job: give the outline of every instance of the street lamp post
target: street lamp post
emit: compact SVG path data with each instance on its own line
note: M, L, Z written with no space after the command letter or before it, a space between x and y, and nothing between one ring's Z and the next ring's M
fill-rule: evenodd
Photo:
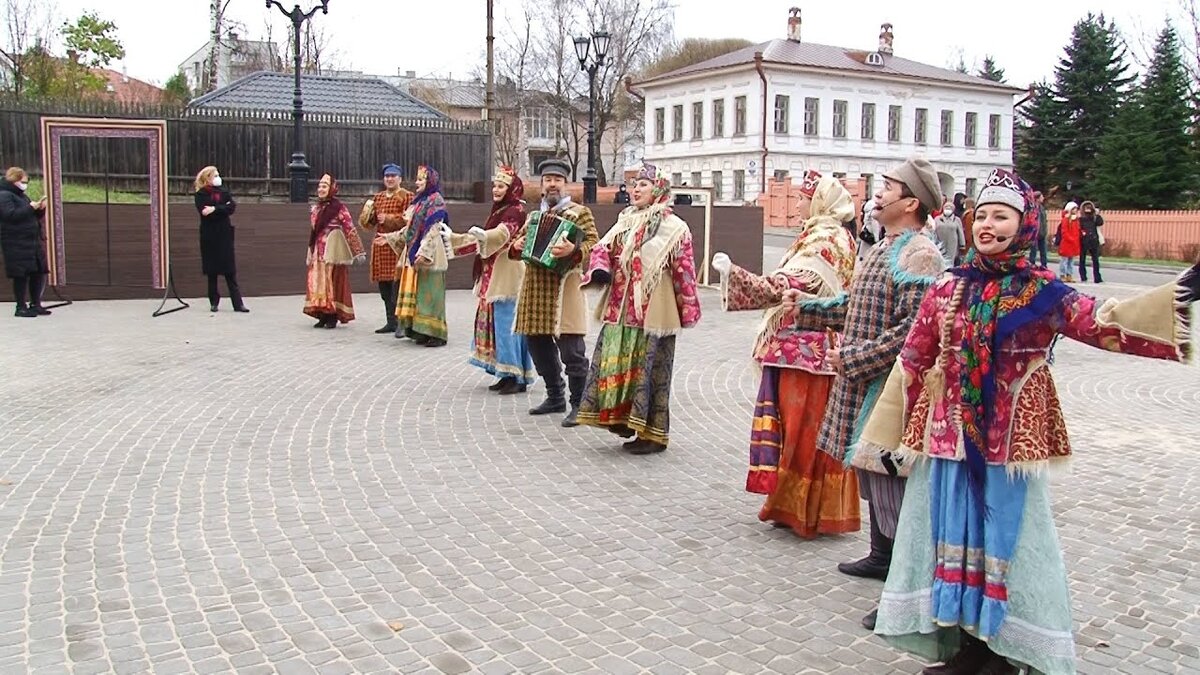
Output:
M595 81L598 70L604 63L610 40L609 32L601 30L593 33L591 37L575 37L574 43L581 70L587 72L589 80L589 110L587 140L587 163L583 180L584 184L584 204L592 204L596 202L597 194L597 177L595 169ZM594 51L594 58L588 61ZM591 49L593 43L595 48Z
M295 203L303 203L308 201L308 178L310 169L303 148L303 108L301 88L301 30L304 23L309 20L320 9L324 15L328 13L328 0L324 0L306 12L297 3L291 10L287 10L278 0L266 0L266 8L276 7L291 20L293 26L294 72L295 79L293 105L293 144L294 148L289 166L290 186L290 202Z

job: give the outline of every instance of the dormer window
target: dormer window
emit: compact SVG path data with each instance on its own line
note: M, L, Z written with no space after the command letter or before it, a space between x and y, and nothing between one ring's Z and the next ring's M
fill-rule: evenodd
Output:
M866 55L865 64L873 66L884 66L884 61L883 56L877 52L871 52Z

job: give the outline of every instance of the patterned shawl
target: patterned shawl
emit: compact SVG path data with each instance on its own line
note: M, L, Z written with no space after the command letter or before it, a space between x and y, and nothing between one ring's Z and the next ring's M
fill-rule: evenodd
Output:
M990 418L996 394L996 359L999 346L1022 327L1060 309L1064 298L1072 291L1048 270L1034 267L1028 260L1028 252L1037 239L1039 223L1033 189L1014 173L994 171L985 190L1002 181L1006 189L1016 191L1025 198L1020 228L1006 250L998 254L982 255L973 247L964 264L950 270L965 283L962 293L963 305L966 309L966 319L961 344L966 363L961 376L963 433L969 485L978 507L986 513L984 502L984 487ZM981 197L978 207L988 203Z
M440 177L437 171L430 167L420 166L417 173L418 178L424 177L426 181L425 187L415 198L412 205L413 213L405 238L408 253L407 257L410 264L414 264L421 244L431 227L438 223L450 223L444 200L440 192Z
M653 164L644 164L634 180L648 180L653 184L651 205L642 207L631 205L622 211L618 221L626 220L635 226L644 222L644 226L634 233L634 240L622 250L620 260L623 266L628 265L630 277L629 282L633 291L635 306L645 308L645 293L656 288L663 270L662 262L672 250L666 245L654 252L657 259L651 260L648 266L643 262L643 247L658 234L663 221L672 215L670 181L668 176Z
M502 198L498 201L494 201L489 215L483 227L484 230L491 230L508 221L517 221L523 223L525 219L525 208L522 200L524 191L523 183L515 172L503 166L496 178L503 177L508 183L508 187ZM478 282L482 275L483 269L483 260L482 256L476 256L473 269L473 281Z
M324 174L330 177L330 187L326 198L318 200L318 211L315 223L310 233L309 249L314 247L321 232L332 224L339 216L343 207L342 202L335 197L339 191L339 186L335 178L330 174Z

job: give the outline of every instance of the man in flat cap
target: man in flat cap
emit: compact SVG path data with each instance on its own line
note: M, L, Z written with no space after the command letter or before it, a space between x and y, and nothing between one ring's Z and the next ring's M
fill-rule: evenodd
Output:
M827 363L837 372L818 436L817 449L845 462L850 455L862 497L868 501L870 518L870 553L866 558L837 566L840 572L853 576L886 580L907 472L887 456L858 443L862 428L901 350L925 292L946 267L939 248L925 228L931 212L941 207L944 201L936 170L925 159L913 158L884 175L883 188L874 195L874 217L883 227L882 239L859 263L848 295L843 303L798 303L797 320L809 329L815 321L842 332L840 345L828 353ZM873 629L876 611L862 621Z
M536 238L539 231L558 228L564 220L573 223L577 235L569 239L556 238L549 252L558 263L552 268L528 261L517 304L514 333L524 335L536 370L546 386L546 400L529 411L532 416L567 412L566 385L570 393L570 411L561 424L566 427L574 427L589 368L584 341L588 325L587 303L580 285L582 273L591 249L599 240L592 211L585 206L574 203L566 191L571 168L563 159L553 158L544 161L538 167L542 192L540 209L531 213L515 237L509 251L510 259L521 259L527 236ZM568 382L562 381L564 369Z
M387 164L382 169L384 189L371 197L365 204L359 217L359 225L368 230L373 230L382 235L402 230L408 224L405 215L413 197L412 193L401 187L401 170L396 164ZM396 331L395 305L397 296L397 273L398 255L388 244L373 243L371 250L370 280L378 284L379 293L385 305L386 325L376 330L376 334L390 334Z

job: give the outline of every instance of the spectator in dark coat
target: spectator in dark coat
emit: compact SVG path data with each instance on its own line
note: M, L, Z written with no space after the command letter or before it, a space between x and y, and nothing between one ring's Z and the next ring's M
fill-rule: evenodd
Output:
M14 297L16 304L15 316L29 318L52 313L41 306L41 296L48 268L44 233L42 223L45 213L45 197L35 202L27 196L28 174L17 166L8 169L0 183L0 243L7 275L12 280Z
M1098 213L1093 202L1089 201L1084 201L1081 206L1081 212L1079 220L1081 235L1081 251L1079 261L1080 279L1086 283L1088 279L1086 262L1089 255L1092 260L1093 279L1095 283L1102 283L1099 260L1102 241L1101 228L1104 223L1103 217Z
M622 183L614 196L613 204L630 204L630 196L625 183Z
M1040 252L1041 259L1041 267L1047 267L1048 215L1045 208L1044 200L1044 196L1040 191L1034 193L1039 224L1038 235L1033 245L1030 250L1030 264L1037 265L1037 257Z
M208 280L208 296L211 312L218 311L220 296L218 288L218 276L225 277L233 309L237 312L247 312L237 283L234 246L235 232L231 217L237 206L229 190L222 187L222 179L216 167L208 166L201 170L195 180L195 205L200 215L200 243L202 270Z

